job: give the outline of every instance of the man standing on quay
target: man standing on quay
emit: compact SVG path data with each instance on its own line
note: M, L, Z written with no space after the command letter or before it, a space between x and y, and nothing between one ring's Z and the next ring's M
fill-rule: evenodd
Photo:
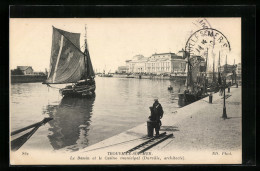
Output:
M161 121L160 120L163 116L163 109L161 105L158 100L159 99L154 99L153 108L153 110L151 120L154 121L155 121L155 126L156 136L159 136L159 132L161 124Z

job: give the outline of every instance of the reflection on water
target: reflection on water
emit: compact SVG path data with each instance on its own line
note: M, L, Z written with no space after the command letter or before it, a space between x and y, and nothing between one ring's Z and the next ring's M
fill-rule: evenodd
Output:
M93 106L95 99L94 97L90 99L84 98L62 98L60 105L48 105L44 113L48 114L49 116L53 118L53 121L49 122L50 126L49 131L51 131L53 135L47 135L53 148L56 150L69 146L76 144L76 148L85 147L88 145L88 137L87 137L92 114Z

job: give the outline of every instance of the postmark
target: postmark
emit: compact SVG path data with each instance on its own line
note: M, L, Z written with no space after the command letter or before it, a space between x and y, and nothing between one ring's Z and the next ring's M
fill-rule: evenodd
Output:
M215 55L220 53L221 54L221 58L226 56L231 50L230 42L229 41L225 35L220 31L216 29L210 28L203 28L205 29L200 29L195 32L191 35L187 41L185 46L185 50L189 52L191 56L200 56L204 58L208 55L209 50L210 51Z

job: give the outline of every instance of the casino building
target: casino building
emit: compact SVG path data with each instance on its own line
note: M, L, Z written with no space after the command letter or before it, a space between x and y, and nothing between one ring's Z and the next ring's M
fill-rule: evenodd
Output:
M149 57L144 57L144 56L139 54L139 55L134 56L131 60L126 60L126 65L128 68L128 73L151 74L158 74L156 75L164 74L171 75L169 74L180 75L184 75L185 73L186 65L187 61L185 58L185 51L181 50L177 54L173 53L158 53L153 54Z

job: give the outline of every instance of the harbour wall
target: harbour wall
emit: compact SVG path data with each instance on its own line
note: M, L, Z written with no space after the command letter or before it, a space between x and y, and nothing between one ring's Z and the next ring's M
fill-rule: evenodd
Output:
M38 82L42 82L46 80L47 78L47 76L43 75L12 75L11 78L11 83L29 83Z
M115 74L114 76L113 74L113 77L118 78L130 78L145 79L152 79L167 80L174 80L178 79L181 80L185 80L186 78L186 76L159 76L155 75L157 76L151 75L129 75L131 76L123 75L119 75Z

